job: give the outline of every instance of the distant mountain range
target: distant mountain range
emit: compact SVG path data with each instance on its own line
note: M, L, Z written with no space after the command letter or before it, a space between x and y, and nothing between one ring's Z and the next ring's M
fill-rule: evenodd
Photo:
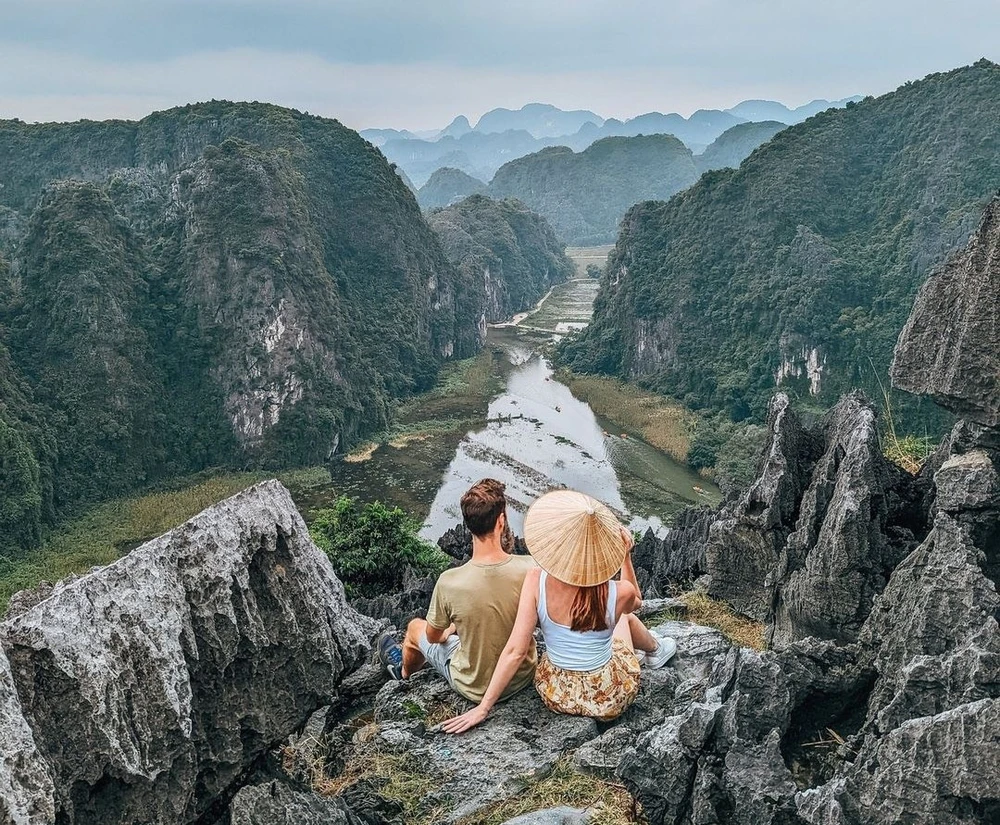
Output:
M703 171L737 166L757 148L786 127L784 123L769 121L761 123L741 123L721 134L702 154L696 155L675 136L660 134L601 138L580 152L556 145L515 159L501 166L489 184L451 166L437 169L415 195L424 210L449 206L477 193L496 199L515 198L545 217L562 241L573 246L614 242L621 220L628 208L643 200L664 200L695 182Z
M549 104L531 103L518 110L498 108L485 113L473 127L465 116L458 116L443 130L422 133L393 129L366 129L359 134L379 148L411 178L416 186L422 186L438 168L456 168L481 180L489 180L504 163L551 146L566 146L578 152L604 137L630 137L642 134L672 134L697 154L732 127L747 122L776 122L787 125L794 124L828 108L838 108L862 98L856 96L834 101L816 100L793 109L774 101L746 100L727 110L697 110L688 119L677 113L650 112L624 121L613 118L606 119L588 110L565 111Z

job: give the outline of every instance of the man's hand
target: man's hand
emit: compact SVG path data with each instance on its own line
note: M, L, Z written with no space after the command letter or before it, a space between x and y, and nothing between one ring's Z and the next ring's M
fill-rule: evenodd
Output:
M452 635L456 634L457 630L453 622L444 630L439 630L431 625L427 624L424 632L428 642L432 644L438 644L443 643Z
M450 719L441 724L441 730L447 733L454 734L462 733L475 727L484 721L488 715L488 711L484 710L480 705L461 715Z

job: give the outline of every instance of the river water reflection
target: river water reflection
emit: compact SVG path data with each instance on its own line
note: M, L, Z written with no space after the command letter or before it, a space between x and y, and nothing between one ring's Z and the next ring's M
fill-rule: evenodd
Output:
M491 402L485 427L467 434L458 446L433 501L423 531L426 538L436 538L446 528L461 520L459 498L473 482L487 475L505 481L511 506L510 518L513 529L520 534L525 510L540 494L559 485L583 491L606 503L636 530L651 526L658 530L686 505L715 499L708 484L695 473L644 442L613 432L613 425L598 418L587 404L575 398L567 387L554 379L552 368L544 358L517 341L503 338L514 333L497 330L493 340L506 348L517 365L508 378L506 391Z
M520 325L491 328L487 346L492 349L495 373L505 377L504 389L453 429L434 427L418 438L383 444L364 462L337 461L331 469L331 488L304 491L298 504L306 510L328 505L333 495L345 492L365 500L377 499L400 506L423 520L422 536L433 541L461 520L459 498L472 483L487 476L504 480L511 503L510 516L514 531L520 534L524 513L532 501L546 491L560 485L582 490L606 502L633 530L651 526L659 533L683 507L697 503L715 504L719 498L717 489L694 472L638 438L625 435L610 422L598 418L589 407L554 378L552 367L539 351L540 345L561 333L588 323L597 286L595 281L584 279L561 284ZM426 414L435 420L440 411L430 408ZM421 422L409 420L411 428Z

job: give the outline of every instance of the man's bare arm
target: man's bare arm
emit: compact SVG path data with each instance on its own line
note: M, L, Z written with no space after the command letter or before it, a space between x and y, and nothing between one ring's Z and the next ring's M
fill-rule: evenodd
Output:
M446 629L441 630L428 623L425 630L427 641L432 644L437 644L442 643L450 636L456 633L455 623L451 623Z

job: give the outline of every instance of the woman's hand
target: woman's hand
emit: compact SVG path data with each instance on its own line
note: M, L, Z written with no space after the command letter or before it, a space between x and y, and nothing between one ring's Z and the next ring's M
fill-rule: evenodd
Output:
M459 716L454 717L441 724L441 730L447 733L454 734L462 733L475 727L484 721L489 713L480 705Z
M621 536L627 552L631 551L635 543L633 534L629 529L623 526L620 526Z

